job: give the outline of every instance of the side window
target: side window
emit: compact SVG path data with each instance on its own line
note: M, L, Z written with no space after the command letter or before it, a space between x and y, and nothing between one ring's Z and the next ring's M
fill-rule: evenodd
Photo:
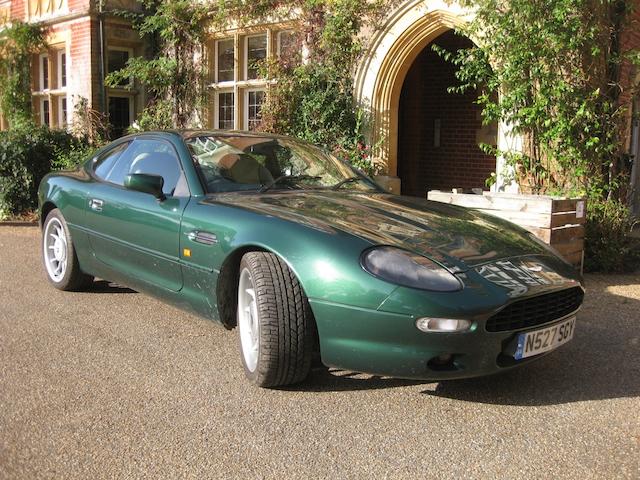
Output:
M180 182L179 194L184 194L184 181L178 158L173 147L167 142L149 139L137 139L125 152L107 177L107 181L123 186L126 175L140 173L163 176L164 182L163 192L167 195L174 195L176 188Z
M93 166L94 174L99 178L105 181L113 169L116 163L125 151L129 145L129 143L123 143L104 153L97 159Z

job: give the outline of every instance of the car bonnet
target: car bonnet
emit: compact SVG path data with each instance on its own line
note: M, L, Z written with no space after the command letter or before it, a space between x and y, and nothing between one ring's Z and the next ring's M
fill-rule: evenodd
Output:
M204 203L221 203L305 225L315 229L327 231L338 230L361 238L374 245L390 245L416 252L435 260L455 272L465 271L472 267L506 258L528 255L548 255L548 251L523 230L510 223L476 211L421 199L385 194L358 193L309 190L308 191L276 192L265 194L219 194L208 197Z

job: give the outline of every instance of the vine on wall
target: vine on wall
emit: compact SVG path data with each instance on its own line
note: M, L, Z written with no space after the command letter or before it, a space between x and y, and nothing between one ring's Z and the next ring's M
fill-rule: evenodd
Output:
M371 146L366 144L364 133L368 120L364 110L354 103L353 76L357 61L363 49L362 39L359 35L364 25L373 24L382 16L385 1L363 2L352 0L309 0L303 3L298 19L304 56L303 61L292 62L290 58L282 58L270 64L267 69L267 75L278 80L270 90L263 112L263 129L301 138L331 150L368 174L381 173L382 166L374 163L371 153Z
M41 52L46 46L43 30L39 25L20 22L16 22L1 31L0 36L0 109L8 122L11 128L20 128L24 126L33 124L32 100L31 87L32 83L31 72L31 63L34 55Z
M622 123L626 114L626 105L620 102L621 91L635 86L623 84L620 74L623 61L638 63L637 52L630 49L624 50L620 40L625 28L634 28L628 22L633 2L617 0L551 0L536 2L525 0L462 0L463 5L474 10L475 18L460 30L465 35L476 40L478 46L455 53L438 51L458 65L457 77L461 84L450 89L457 92L480 87L478 103L482 106L485 122L502 121L512 126L514 132L525 140L525 152L511 151L498 152L506 157L512 173L520 184L537 193L548 191L584 194L597 198L620 199L624 197L624 175L628 173L623 152L624 144Z
M204 2L197 2L186 0L142 0L143 12L139 14L128 12L113 12L130 19L140 35L148 40L151 47L149 55L130 58L125 68L108 75L105 80L106 85L114 87L129 83L129 79L133 78L145 87L148 98L148 103L136 123L140 130L178 128L188 128L197 118L197 113L202 106L205 69L200 60L207 30L207 25L213 20L221 6L216 9Z

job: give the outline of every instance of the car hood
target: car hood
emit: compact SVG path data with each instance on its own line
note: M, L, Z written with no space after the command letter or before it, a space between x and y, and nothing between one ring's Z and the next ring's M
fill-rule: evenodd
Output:
M373 245L390 245L411 250L438 261L454 271L465 271L471 267L505 258L527 255L548 254L547 250L524 231L510 223L476 211L418 198L384 194L306 191L289 192L271 192L267 194L218 194L207 198L204 203L227 204L231 206L305 225L311 228L330 233L339 231L362 238Z

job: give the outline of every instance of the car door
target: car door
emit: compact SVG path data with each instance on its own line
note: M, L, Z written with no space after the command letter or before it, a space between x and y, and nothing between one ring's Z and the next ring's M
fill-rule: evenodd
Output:
M115 147L118 151L108 151L95 161L93 173L97 180L88 195L86 222L93 254L100 262L117 271L153 285L176 291L182 288L183 280L179 257L181 216L191 196L175 149L171 143L158 137L145 136ZM131 173L143 173L162 176L164 180L163 192L167 198L160 200L149 194L124 188L124 177Z

